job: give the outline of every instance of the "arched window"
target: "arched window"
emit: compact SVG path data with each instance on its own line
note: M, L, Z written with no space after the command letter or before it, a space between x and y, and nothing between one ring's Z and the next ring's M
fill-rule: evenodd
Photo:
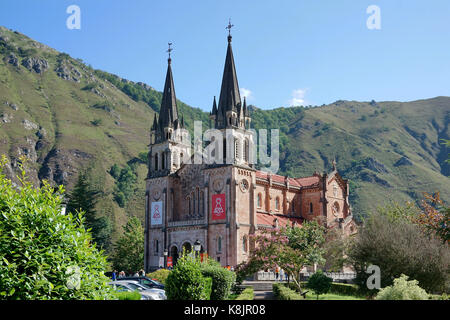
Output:
M217 252L221 252L222 250L222 238L220 235L217 239Z
M184 157L184 154L182 153L180 153L180 167L183 163Z
M235 138L235 143L234 141L235 149L235 160L239 160L240 158L240 143L239 139Z
M200 216L200 194L198 186L196 189L197 205L197 215Z
M223 154L222 152L223 163L226 163L227 151L227 147L226 140L224 137L223 142Z
M243 238L242 249L243 247L243 252L247 252L247 236L244 236Z
M249 140L247 139L245 139L244 146L244 159L247 163L249 160Z
M280 201L279 197L276 197L275 202L275 209L278 210L280 209Z
M154 252L157 253L159 252L159 242L156 238L154 241Z
M261 208L262 204L262 196L260 192L257 196L257 207L260 208Z
M177 153L174 151L172 154L172 166L178 167L177 166Z
M191 213L191 201L190 197L187 197L188 207L188 211L189 209L188 214L189 216Z
M161 169L164 170L165 168L166 159L166 155L165 152L162 152L162 158Z
M200 193L200 214L199 214L202 218L204 214L204 193L202 190Z
M154 159L154 165L155 171L159 170L158 158L159 158L158 154L155 154Z
M310 202L309 207L309 213L312 214L313 212L313 206L312 202Z
M196 204L195 193L193 192L191 193L192 205L192 209L191 214L194 215L196 210Z

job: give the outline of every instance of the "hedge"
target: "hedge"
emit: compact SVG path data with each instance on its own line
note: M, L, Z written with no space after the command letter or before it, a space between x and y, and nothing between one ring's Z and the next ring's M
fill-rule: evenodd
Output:
M236 300L253 300L254 298L254 289L251 287L244 289L240 295L236 297L235 301Z
M273 292L276 299L281 300L304 300L302 296L298 293L282 284L278 283L274 283L273 286Z
M208 264L202 264L202 274L204 277L208 277L212 278L212 290L210 298L212 300L226 300L230 293L232 285L235 279L235 274L231 271L227 269L220 266Z
M341 295L354 296L360 297L361 296L365 296L359 291L359 287L356 285L352 284L336 283L332 283L329 292L330 293ZM292 282L290 282L288 286L289 288L298 292L298 289L296 285ZM308 289L307 284L307 282L301 282L302 289Z
M165 284L167 278L171 271L167 269L160 269L146 275L146 276L152 279L155 279L159 282L163 284Z

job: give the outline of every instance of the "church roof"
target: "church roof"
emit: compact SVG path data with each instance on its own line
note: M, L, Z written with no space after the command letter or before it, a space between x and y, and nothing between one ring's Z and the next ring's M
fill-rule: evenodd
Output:
M273 226L274 224L274 219L277 219L279 228L289 226L291 226L294 221L298 227L299 226L300 226L303 220L302 218L298 217L289 217L282 215L273 215L266 213L262 213L258 212L256 215L257 224L260 225L269 226Z
M306 187L315 185L319 183L320 179L318 176L314 176L299 178L289 178L284 176L273 174L271 176L272 181L278 183L285 184L287 179L290 185L298 187ZM257 171L256 174L256 178L263 179L269 179L269 174L266 172L261 171Z

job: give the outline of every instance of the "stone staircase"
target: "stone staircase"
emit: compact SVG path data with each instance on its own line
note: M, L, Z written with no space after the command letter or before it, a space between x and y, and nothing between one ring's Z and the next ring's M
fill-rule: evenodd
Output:
M254 291L272 291L272 286L275 281L244 281L242 284L243 287L247 287L249 286L253 287ZM281 282L276 282L279 283Z

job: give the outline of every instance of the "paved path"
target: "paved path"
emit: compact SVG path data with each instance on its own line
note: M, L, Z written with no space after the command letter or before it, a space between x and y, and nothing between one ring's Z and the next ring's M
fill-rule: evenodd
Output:
M275 300L275 299L274 295L272 291L254 291L254 300Z

